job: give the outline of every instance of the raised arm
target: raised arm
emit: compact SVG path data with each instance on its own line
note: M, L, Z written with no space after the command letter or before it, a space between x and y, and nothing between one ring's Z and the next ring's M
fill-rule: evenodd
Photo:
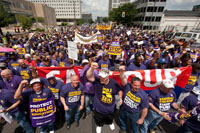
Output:
M94 82L95 81L95 77L93 73L95 68L96 70L98 68L98 64L96 62L92 62L91 65L91 66L88 70L86 74L87 79L91 82Z
M127 84L127 80L125 76L125 66L120 66L119 69L120 73L120 77L122 85L122 86L126 86Z
M22 99L22 95L21 94L24 86L27 85L28 85L28 81L26 80L22 80L18 88L15 93L14 98L15 99Z

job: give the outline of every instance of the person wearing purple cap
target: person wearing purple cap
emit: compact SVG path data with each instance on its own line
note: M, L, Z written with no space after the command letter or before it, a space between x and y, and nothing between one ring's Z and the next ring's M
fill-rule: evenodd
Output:
M148 130L148 128L151 133L155 132L154 130L155 126L157 126L163 119L170 120L170 119L167 113L171 108L171 106L176 110L180 109L179 108L179 107L176 103L176 95L174 91L173 92L174 87L174 83L169 79L164 79L166 80L163 80L159 88L157 88L153 90L149 93L149 107L148 114L144 121L143 125L141 126L140 131L142 133L147 133Z
M95 89L94 90L95 92L94 103L93 105L95 109L94 112L94 116L95 122L97 126L96 131L97 133L101 133L102 128L104 124L108 124L112 130L116 129L113 123L114 113L116 98L115 100L115 95L118 94L120 100L119 105L123 104L122 103L122 91L120 85L114 79L110 79L109 76L109 70L107 69L101 69L101 71L99 73L99 78L95 77L94 74L94 70L98 68L99 67L97 63L96 62L92 62L91 65L86 74L87 79L91 82L92 82Z
M131 124L131 132L138 133L139 133L139 125L143 124L143 122L147 114L149 105L148 98L147 94L140 88L141 84L141 80L137 77L133 77L132 76L131 81L129 84L125 76L125 66L120 66L119 71L120 69L120 78L122 83L123 89L123 103L120 109L119 115L121 131L122 130L124 133L127 129L127 122L126 124L127 118L130 118Z

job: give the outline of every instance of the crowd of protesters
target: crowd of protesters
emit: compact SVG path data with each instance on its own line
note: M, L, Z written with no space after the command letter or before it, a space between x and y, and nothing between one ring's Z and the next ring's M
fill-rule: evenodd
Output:
M16 52L0 52L0 68L1 72L0 79L0 103L4 109L0 112L7 112L14 118L15 118L25 131L29 133L34 132L29 119L29 102L38 102L50 98L54 98L56 121L60 122L64 116L66 120L67 129L69 129L72 122L73 111L75 111L74 116L76 126L79 126L79 122L80 112L84 110L87 116L93 111L96 125L96 132L100 133L104 124L108 124L113 131L116 125L113 122L115 110L117 106L119 110L120 132L127 132L127 119L130 119L131 133L146 133L149 131L153 133L156 126L164 119L171 121L172 119L168 113L170 109L176 110L178 112L186 115L194 109L198 111L189 117L182 117L178 119L180 126L177 132L181 133L191 131L195 133L200 132L200 116L199 112L200 90L198 83L200 64L200 49L194 49L190 47L196 40L185 41L181 39L179 40L169 37L167 33L163 32L154 32L146 31L135 28L128 28L120 26L114 26L109 30L99 31L102 36L100 42L84 44L77 43L78 53L78 60L73 60L69 58L68 51L68 41L74 41L75 37L75 32L86 37L94 34L98 31L94 27L84 26L76 26L67 28L65 32L61 31L35 33L30 39L27 35L13 36L9 34L0 38L0 42L1 46L13 48L25 48L27 54L19 54ZM172 81L168 79L162 81L161 85L148 94L140 88L142 80L137 77L132 78L130 82L125 77L124 72L129 71L153 69L161 69L192 66L192 72L186 86L183 89L181 95L177 99L174 89L174 85ZM51 74L46 75L46 78L39 77L35 67L71 67L73 66L82 66L78 76L74 74L71 78L71 82L66 84L55 78L55 75ZM122 50L121 55L109 55L108 50L112 42L119 42L120 46ZM122 84L122 86L115 80L109 78L109 71L119 71ZM54 123L39 127L41 132L54 132ZM118 95L118 101L116 105L116 95ZM89 106L91 102L94 106Z

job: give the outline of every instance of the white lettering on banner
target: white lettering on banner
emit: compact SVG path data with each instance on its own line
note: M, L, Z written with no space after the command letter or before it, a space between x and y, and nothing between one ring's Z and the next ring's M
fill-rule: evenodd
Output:
M66 71L66 83L70 83L71 81L72 74L73 75L75 75L75 73L74 69L70 69Z
M77 96L69 97L68 100L69 103L73 103L79 101L80 97L80 95Z
M136 103L127 96L126 96L124 100L124 103L128 106L133 109L137 109L139 104L137 103Z
M133 71L134 72L129 71L125 72L126 79L128 79L129 76L133 75L141 79L141 80L145 80L144 85L146 87L155 87L159 85L160 85L160 84L162 81L163 80L161 71L163 70L160 69L156 69L155 72L156 73L155 76L156 82L155 80L153 84L151 83L152 81L150 74L150 71L152 70L145 70L141 71L144 73L144 78L141 74L141 72ZM177 80L177 75L178 77L181 73L181 70L179 69L176 70L172 69L166 69L164 70L165 78L167 79L171 79L173 82L175 84Z
M170 108L170 103L160 103L159 106L159 110L162 111L168 111Z
M51 71L45 75L52 74L56 75L54 74L59 75L60 75L60 71L54 70ZM58 77L56 77L56 79L64 82L63 79L62 79Z

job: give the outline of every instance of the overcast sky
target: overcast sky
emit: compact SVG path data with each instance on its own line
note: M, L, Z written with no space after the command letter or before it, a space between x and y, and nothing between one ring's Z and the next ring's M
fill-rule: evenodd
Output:
M108 16L108 4L109 0L82 0L82 9L83 13L92 13L93 19L96 19L97 16ZM194 5L198 5L200 4L200 0L167 0L167 2L166 9L171 10L191 10L193 6ZM133 0L132 0L130 1L135 1Z

